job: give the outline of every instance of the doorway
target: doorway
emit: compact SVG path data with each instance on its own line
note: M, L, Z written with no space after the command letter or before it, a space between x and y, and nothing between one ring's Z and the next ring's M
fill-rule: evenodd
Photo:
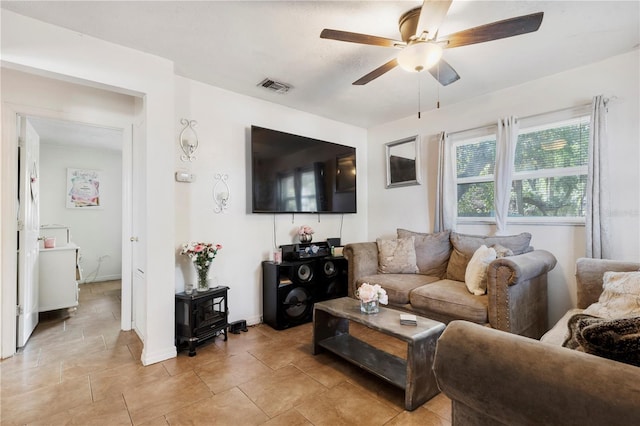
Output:
M54 237L53 250L63 250L70 245L79 246L77 277L81 294L84 284L122 280L120 329L131 330L131 295L130 258L125 230L129 228L131 219L130 208L131 202L126 195L131 193L127 188L131 181L130 163L131 131L127 129L41 116L21 114L21 118L29 122L40 138L39 185L41 237ZM77 195L83 192L77 188L78 176L91 175L94 193L89 201ZM51 254L41 243L41 255ZM41 308L47 305L46 300L39 300ZM47 274L46 270L41 270L41 274Z

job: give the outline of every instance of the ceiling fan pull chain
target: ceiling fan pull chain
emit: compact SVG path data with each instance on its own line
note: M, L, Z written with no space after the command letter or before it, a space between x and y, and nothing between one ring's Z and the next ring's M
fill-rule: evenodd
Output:
M421 96L420 77L421 73L416 73L418 81L418 119L422 118L421 117Z
M440 86L438 83L437 88L437 109L441 108L440 107ZM440 81L440 63L438 63L437 66L437 80Z

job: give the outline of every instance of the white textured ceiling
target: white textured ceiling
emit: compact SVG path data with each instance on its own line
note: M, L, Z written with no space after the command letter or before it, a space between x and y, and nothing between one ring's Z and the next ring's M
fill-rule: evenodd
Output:
M85 34L173 60L177 74L232 91L355 125L368 127L418 113L418 87L421 87L422 111L434 108L439 97L443 106L637 49L640 42L640 1L454 1L440 29L441 35L516 16L542 11L545 15L540 29L533 33L491 42L445 50L444 58L457 70L462 79L446 87L440 87L428 73L412 74L397 68L364 86L355 86L351 83L394 57L398 51L394 49L319 39L323 27L399 39L398 19L404 12L420 5L421 1L143 1L3 1L3 8ZM255 85L267 77L290 84L294 87L288 94L276 94Z
M97 126L62 120L52 119L33 116L27 118L40 137L41 144L64 146L78 146L119 151L122 151L122 141L123 137L122 130Z

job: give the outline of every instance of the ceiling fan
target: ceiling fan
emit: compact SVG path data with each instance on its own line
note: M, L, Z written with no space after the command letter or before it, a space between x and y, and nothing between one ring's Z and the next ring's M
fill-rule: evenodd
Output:
M520 16L499 21L468 29L444 36L438 36L438 30L450 7L452 0L424 0L423 5L408 11L400 17L399 25L402 41L376 36L331 29L324 29L321 33L320 38L377 46L398 48L402 50L396 57L351 84L356 85L364 85L377 78L399 65L409 71L419 71L427 70L445 87L461 78L450 64L441 58L443 49L465 46L519 35L537 31L542 23L543 12Z

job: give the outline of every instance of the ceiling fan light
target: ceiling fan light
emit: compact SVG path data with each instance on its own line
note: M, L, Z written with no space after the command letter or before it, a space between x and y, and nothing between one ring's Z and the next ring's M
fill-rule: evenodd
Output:
M415 42L404 48L398 55L397 60L400 67L410 72L418 72L429 69L435 65L441 59L443 50L441 46L432 42Z

